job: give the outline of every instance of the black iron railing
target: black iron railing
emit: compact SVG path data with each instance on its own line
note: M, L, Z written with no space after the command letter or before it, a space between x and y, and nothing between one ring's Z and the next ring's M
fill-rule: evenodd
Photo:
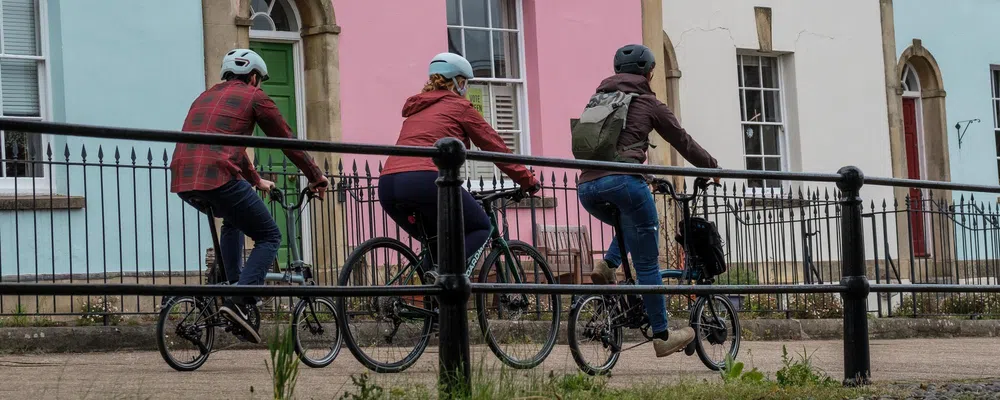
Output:
M0 130L107 138L297 149L331 153L396 155L433 158L440 171L438 237L440 274L434 285L406 287L266 287L221 287L162 285L1 283L0 292L3 296L56 295L240 295L261 294L275 296L375 296L389 292L399 295L434 295L440 303L440 383L444 397L458 396L470 388L470 353L466 306L471 293L486 292L513 292L570 294L647 293L682 294L751 294L840 293L843 299L845 385L856 385L869 383L871 367L868 339L868 297L870 292L933 292L998 293L1000 286L943 284L929 285L871 284L866 276L866 221L860 192L865 184L910 188L1000 193L1000 187L888 178L866 178L857 167L845 167L833 174L701 169L553 159L466 150L462 143L453 139L440 140L434 148L365 145L115 128L0 119ZM837 247L829 246L829 253L839 255L839 283L827 285L799 285L635 286L629 287L552 284L548 285L506 285L471 282L465 274L463 243L461 186L464 182L459 173L466 160L521 163L544 167L601 169L613 172L746 179L767 179L835 183L839 192L830 200L839 210L836 227Z

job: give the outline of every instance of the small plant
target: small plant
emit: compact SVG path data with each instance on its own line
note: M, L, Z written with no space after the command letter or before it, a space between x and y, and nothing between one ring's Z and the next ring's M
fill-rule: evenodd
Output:
M916 293L915 296L910 294L905 294L901 297L899 306L893 309L894 316L909 317L916 317L939 314L942 314L942 302L939 294L931 293Z
M117 304L117 299L112 297L94 297L81 304L81 315L77 325L85 325L104 324L105 322L109 325L118 325L122 320L122 316L118 314L121 311Z
M756 318L771 318L784 317L783 313L781 313L777 296L772 294L765 295L759 294L746 295L748 297L742 302L741 319L745 316L749 319Z
M285 400L292 399L293 397L298 375L299 359L295 353L294 346L294 341L291 329L282 329L280 324L275 326L275 340L269 342L268 347L270 355L270 365L265 360L265 366L271 375L274 395L274 400Z
M720 375L724 383L729 384L741 383L746 384L759 384L765 382L765 375L755 367L748 371L744 372L744 363L734 360L731 355L727 355L725 362L725 367L720 371Z
M366 372L360 375L352 375L350 376L353 386L357 389L357 393L353 393L345 391L340 398L342 400L376 400L382 398L383 394L385 391L382 387L372 382L369 374Z
M793 361L788 354L787 347L783 345L782 352L782 362L783 366L780 370L776 372L776 379L778 384L783 387L800 386L827 386L836 385L832 378L829 377L812 365L811 356L804 347L803 353L799 355L799 359Z

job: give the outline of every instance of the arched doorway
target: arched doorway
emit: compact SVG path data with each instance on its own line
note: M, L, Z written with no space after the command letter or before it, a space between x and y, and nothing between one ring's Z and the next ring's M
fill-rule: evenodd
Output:
M914 39L911 45L902 52L896 67L896 92L900 99L900 107L897 111L903 129L892 132L891 145L893 176L902 178L950 181L950 164L945 103L945 92L941 71L934 57L919 39ZM905 224L898 224L897 233L900 238L910 237L909 243L900 239L900 256L910 254L914 257L931 257L934 253L943 256L947 253L941 246L948 241L946 230L930 222L930 214L945 206L937 203L950 200L950 192L936 190L898 189L895 193L902 207L904 196L909 198L909 214Z
M331 0L202 0L206 87L220 81L219 72L223 55L233 48L256 48L268 62L271 79L266 83L271 96L280 107L295 111L284 114L300 138L324 141L342 141L339 98L339 66L338 37L339 31ZM338 258L345 250L334 238L342 237L342 224L322 218L303 218L303 221L313 221L316 226L302 228L302 232L312 232L302 237L303 247L314 247L302 254L316 267L314 275L326 277L331 276ZM312 153L319 166L335 174L339 154ZM330 215L339 215L341 205L330 201ZM323 284L333 284L333 280L323 279Z
M905 178L920 180L926 177L925 147L923 143L923 123L921 109L921 95L919 75L911 64L907 63L904 67L900 80L903 90L901 103L902 107L904 146L904 156L907 168ZM911 228L911 246L916 257L925 257L929 255L926 244L924 196L921 189L911 188L908 194L908 206L912 211L908 214Z

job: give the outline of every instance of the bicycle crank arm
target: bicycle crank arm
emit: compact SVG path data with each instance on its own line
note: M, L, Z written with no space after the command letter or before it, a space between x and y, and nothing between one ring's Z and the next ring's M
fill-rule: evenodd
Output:
M619 350L622 352L633 349L640 346L644 345L652 341L650 340L646 340L644 341L629 347Z

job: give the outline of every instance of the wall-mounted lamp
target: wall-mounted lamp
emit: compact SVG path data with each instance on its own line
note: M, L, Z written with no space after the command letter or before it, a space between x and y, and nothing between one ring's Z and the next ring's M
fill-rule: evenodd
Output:
M955 128L958 134L958 144L959 148L961 148L964 136L968 128L971 123L976 122L981 122L980 119L972 119L960 121L956 123ZM965 123L965 130L962 129L962 123Z

